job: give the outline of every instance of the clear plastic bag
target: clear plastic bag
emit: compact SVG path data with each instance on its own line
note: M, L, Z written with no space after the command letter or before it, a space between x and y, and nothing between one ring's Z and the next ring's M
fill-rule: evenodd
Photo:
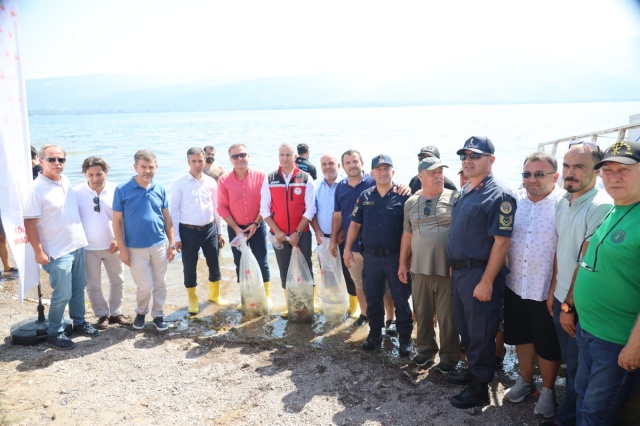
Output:
M322 303L322 309L327 322L334 323L341 322L345 319L345 314L348 308L348 300L346 286L342 272L340 255L338 252L336 257L332 256L329 249L330 241L328 238L324 238L322 242L316 249L320 265L321 273L320 295Z
M252 316L259 316L266 315L269 309L262 276L258 262L247 244L247 239L245 233L240 233L232 240L230 244L241 252L241 256L239 264L239 277L241 292L241 300L242 310L245 315Z
M313 281L312 276L307 263L299 247L296 246L292 248L292 253L286 281L286 286L288 313L288 320L294 322L312 322L314 314Z

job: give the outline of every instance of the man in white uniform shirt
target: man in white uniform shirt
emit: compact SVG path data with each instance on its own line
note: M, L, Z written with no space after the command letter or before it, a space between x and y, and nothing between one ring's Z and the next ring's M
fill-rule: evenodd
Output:
M555 222L555 203L566 192L555 185L558 179L557 162L555 158L545 153L537 152L526 157L523 168L523 187L515 193L518 207L515 215L512 241L508 254L510 273L506 278L506 286L504 298L505 312L505 343L516 346L516 353L519 361L520 375L516 384L505 392L505 399L515 403L521 402L528 396L535 396L539 393L533 381L534 358L537 354L542 380L542 391L533 412L550 419L555 415L556 403L554 387L560 363L560 349L551 311L546 307L551 283L555 279L554 261L558 237Z
M64 334L63 317L65 308L69 303L69 313L73 323L73 331L93 337L99 333L85 319L84 291L86 284L86 277L84 251L87 241L78 210L77 199L68 179L63 173L66 160L66 153L61 147L53 145L45 145L38 151L43 170L29 188L24 204L25 231L34 251L36 262L41 265L49 275L50 284L53 290L51 299L48 319L49 323L46 345L55 349L73 349L77 345Z
M130 320L122 314L122 307L124 295L124 268L118 254L118 246L114 236L112 224L113 220L112 204L116 185L106 180L109 168L106 162L101 158L91 156L84 160L82 167L82 171L87 181L73 188L78 200L79 213L88 239L88 244L85 248L85 260L87 280L87 294L95 315L98 319L95 328L102 330L107 328L109 324L131 325ZM110 284L109 297L109 303L104 297L101 285L101 267L103 263Z
M192 147L187 152L189 172L176 180L172 187L169 200L169 212L173 222L176 226L175 239L178 252L182 252L182 258L184 277L184 282L188 295L188 312L196 315L199 311L198 299L196 294L197 278L196 270L199 250L202 249L209 271L209 300L220 305L227 304L220 294L221 273L219 263L219 249L224 246L225 241L223 236L220 232L222 223L217 211L217 183L213 178L203 173L205 165L205 151L198 147Z

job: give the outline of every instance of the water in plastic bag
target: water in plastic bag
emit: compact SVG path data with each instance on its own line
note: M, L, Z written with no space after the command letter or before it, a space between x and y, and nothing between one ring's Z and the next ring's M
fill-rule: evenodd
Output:
M288 320L292 322L312 322L314 314L313 281L312 276L307 263L299 248L296 245L292 250L291 258L286 281L286 287L288 311Z
M322 308L327 322L334 323L341 322L345 319L345 314L348 308L348 296L341 268L341 260L339 252L336 257L332 256L329 249L330 241L328 238L324 238L321 244L317 247L316 252L318 256L321 270L321 276L320 295L322 303Z
M241 256L239 264L239 277L241 292L241 300L242 310L245 315L252 316L259 316L266 315L269 310L263 280L258 262L247 244L246 234L242 233L237 235L230 244L241 252Z

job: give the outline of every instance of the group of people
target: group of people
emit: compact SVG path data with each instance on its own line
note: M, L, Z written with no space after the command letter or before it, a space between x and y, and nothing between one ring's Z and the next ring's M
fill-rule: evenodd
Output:
M533 411L560 424L612 424L640 383L640 287L633 261L640 250L640 232L633 226L640 213L640 144L620 141L603 151L594 143L575 141L563 157L561 189L557 159L539 151L524 158L522 187L514 192L495 180L491 169L496 160L494 144L484 136L470 137L457 153L461 161L460 190L444 176L445 165L436 146L426 146L418 154L418 174L409 185L395 184L392 157L381 153L372 159L370 175L358 150L349 149L340 156L328 153L320 156L320 179L315 179L316 168L309 162L309 146L282 144L278 149L279 168L269 174L249 167L250 155L245 144L234 144L227 150L233 168L226 172L215 161L214 147L192 148L187 151L188 172L174 182L170 193L152 181L158 166L154 153L142 149L134 155L135 176L118 186L107 181L108 165L99 157L88 157L81 166L87 182L72 188L63 173L67 156L61 147L46 144L37 154L42 167L25 200L25 227L37 260L49 274L52 290L47 345L62 350L76 346L63 332L62 317L67 302L74 332L93 336L112 323L143 329L148 312L159 331L169 328L163 317L166 265L181 251L189 313L198 314L200 306L196 293L198 252L202 249L209 271L209 301L223 305L218 251L225 245L221 224L226 221L229 241L242 232L259 264L267 297L271 301L271 276L267 259L267 238L281 248L274 250L285 294L287 271L293 248L298 246L312 271L312 228L318 244L329 238L331 254L343 257L343 273L349 297L349 313L356 326L370 325L363 350L380 348L384 334L398 336L398 352L419 366L445 372L450 382L467 386L450 400L455 407L466 408L490 404L489 387L496 370L496 337L504 324L504 342L515 346L521 374L515 385L505 391L505 399L519 403L529 396L539 396ZM124 264L129 266L137 290L134 322L122 313ZM557 411L554 387L561 360L566 364L566 396ZM98 321L93 326L85 320L84 286ZM104 298L100 282L101 262L110 280L109 302ZM533 373L536 356L542 378L541 391L535 387ZM231 247L238 275L240 251ZM605 191L595 184L601 175ZM414 350L412 339L414 324L417 328ZM465 353L467 363L457 362ZM341 167L347 177L339 179ZM436 320L440 344L436 340Z

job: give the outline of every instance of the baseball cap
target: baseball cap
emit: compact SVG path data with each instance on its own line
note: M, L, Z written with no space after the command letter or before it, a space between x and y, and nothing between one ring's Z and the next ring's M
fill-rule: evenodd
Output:
M420 161L419 164L418 168L418 172L420 172L424 170L434 170L440 167L449 167L443 163L442 162L438 157L427 157Z
M373 169L377 167L379 165L383 165L385 164L390 166L393 167L393 164L390 156L382 154L380 154L372 159L372 163L371 168Z
M440 158L440 154L438 148L434 146L426 146L422 148L418 154L418 158L425 155L430 156L434 156L438 158Z
M619 141L606 149L602 160L594 165L594 169L598 169L602 167L604 163L609 161L629 165L640 163L640 143L634 142Z
M463 148L457 151L457 155L465 154L464 153L465 150L469 150L473 152L478 153L494 154L494 146L492 142L488 138L484 136L471 136L465 143Z

